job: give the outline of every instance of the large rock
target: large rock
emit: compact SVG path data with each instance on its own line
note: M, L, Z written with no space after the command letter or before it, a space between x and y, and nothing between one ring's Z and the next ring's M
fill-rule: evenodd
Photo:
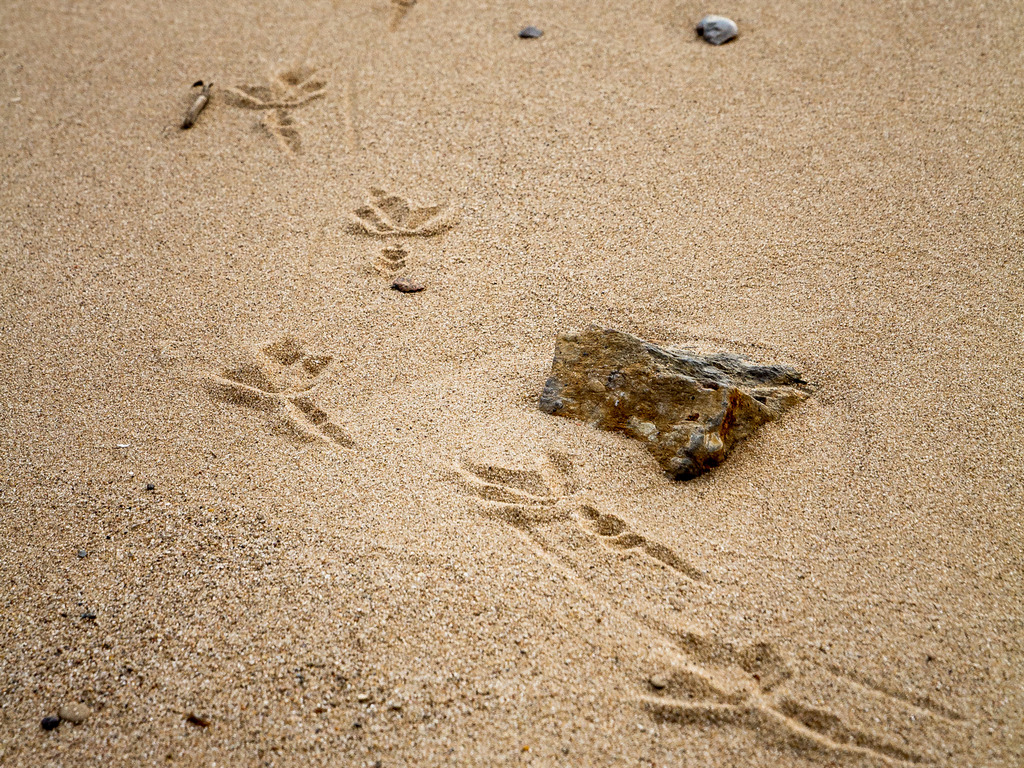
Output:
M794 368L781 365L761 365L732 354L699 355L687 350L659 347L626 333L592 326L583 331L563 334L557 340L551 372L540 398L540 409L548 413L582 420L600 428L621 431L643 442L669 474L677 479L692 479L722 462L735 444L810 395L811 388Z

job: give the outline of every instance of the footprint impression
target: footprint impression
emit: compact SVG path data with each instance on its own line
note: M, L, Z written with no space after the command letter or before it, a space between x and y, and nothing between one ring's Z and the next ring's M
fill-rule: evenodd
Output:
M418 0L391 0L393 11L392 19L390 25L390 30L394 32L416 3Z
M302 342L289 335L277 342L263 347L258 352L226 368L218 375L210 375L205 382L206 389L217 399L273 414L281 420L290 432L303 440L348 448L355 447L355 443L312 399L315 390L332 361L332 356L308 353Z
M320 78L316 69L304 66L298 66L281 71L271 76L267 85L242 85L225 89L230 101L237 107L262 111L260 124L287 154L297 154L301 148L301 143L292 110L326 94L326 81Z
M415 237L434 237L454 227L458 220L442 205L414 207L408 199L395 194L391 194L380 188L371 188L369 198L365 204L357 208L349 217L349 232L377 238L385 241L381 253L375 264L376 271L389 278L396 277L406 270L409 263L408 252L401 244L402 238Z
M883 764L929 763L929 740L963 720L957 713L924 697L880 686L835 667L813 669L805 673L793 669L771 643L758 639L748 643L733 643L717 636L682 627L677 619L642 594L641 584L657 585L648 595L668 591L671 578L699 593L709 581L701 569L685 560L666 545L634 531L625 519L599 510L585 502L576 464L564 454L549 453L532 469L515 469L463 461L448 473L482 515L514 527L538 554L577 583L579 591L608 614L618 616L631 635L645 634L672 648L662 670L643 683L637 700L658 722L688 725L744 727L778 746L843 763L864 761ZM627 555L638 576L629 582L640 596L622 594L595 575L609 559L601 554L610 549ZM845 705L868 712L867 724L852 725L818 701L817 694L800 692L820 688L820 683ZM878 723L888 724L893 730L886 733Z

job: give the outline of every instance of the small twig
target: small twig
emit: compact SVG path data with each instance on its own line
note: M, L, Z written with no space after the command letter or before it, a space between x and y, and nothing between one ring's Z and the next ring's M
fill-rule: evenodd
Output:
M198 80L192 87L202 87L202 91L196 98L187 113L181 126L182 130L191 128L194 124L199 114L205 107L209 101L210 93L213 83L204 84L202 80Z

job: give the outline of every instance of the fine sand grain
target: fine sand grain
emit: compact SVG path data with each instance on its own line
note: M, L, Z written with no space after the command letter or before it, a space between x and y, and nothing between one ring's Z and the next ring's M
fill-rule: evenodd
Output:
M10 3L0 17L0 766L425 766L1019 766L1024 763L1024 438L1024 75L1022 3L749 2L471 2L467 0ZM796 365L815 386L814 396L737 448L724 465L689 483L669 481L640 443L537 410L556 334L594 322L658 342ZM720 48L697 39L692 26L707 12L734 18L741 35ZM188 131L180 127L202 81L214 83L209 102ZM86 717L44 731L41 720L74 703ZM413 294L390 289L399 276L427 287Z

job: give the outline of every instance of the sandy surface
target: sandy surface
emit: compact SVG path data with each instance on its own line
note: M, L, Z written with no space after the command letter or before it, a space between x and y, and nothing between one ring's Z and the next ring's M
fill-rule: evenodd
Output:
M1024 763L1023 445L1024 11L1020 3L688 2L475 3L461 0L298 2L10 2L0 9L0 409L0 765L533 765L780 766L923 764L1006 767ZM536 410L557 333L595 321L659 342L796 364L817 387L814 397L740 447L723 467L687 484L668 481L639 443ZM351 217L377 187L448 217L447 231L385 238L352 232ZM577 512L585 503L690 564L690 576L598 535ZM709 10L736 18L741 38L717 49L695 39L691 25ZM178 129L198 78L215 82L212 101L189 132ZM513 528L493 501L519 489L537 523ZM70 701L89 705L91 718L44 732L39 721ZM427 283L418 295L389 291L393 271ZM399 269L381 252L400 245L408 253ZM527 23L545 30L538 41L515 37ZM254 388L223 385L242 369Z

